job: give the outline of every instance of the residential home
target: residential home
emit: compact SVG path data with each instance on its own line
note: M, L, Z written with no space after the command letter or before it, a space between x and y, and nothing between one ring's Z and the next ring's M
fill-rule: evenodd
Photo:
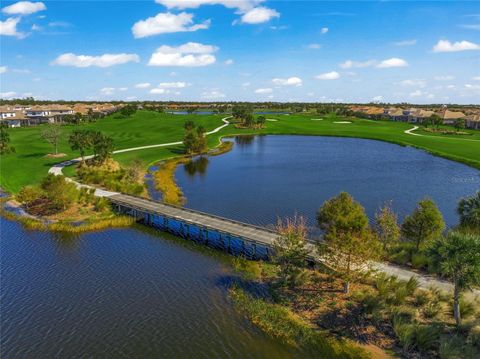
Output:
M480 115L478 114L473 114L465 117L465 122L466 128L478 130L480 130Z
M437 113L442 119L443 120L443 124L450 125L454 125L456 120L459 119L466 117L464 116L466 115L462 112L456 112L446 109Z

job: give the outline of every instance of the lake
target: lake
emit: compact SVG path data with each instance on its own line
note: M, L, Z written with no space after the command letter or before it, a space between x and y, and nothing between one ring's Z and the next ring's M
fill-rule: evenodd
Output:
M227 287L232 273L215 258L181 245L165 233L136 229L114 229L67 237L47 232L27 231L18 223L0 218L1 240L1 358L8 358L263 358L286 358L294 355L288 348L266 336L235 311L227 296Z
M319 234L314 225L316 212L323 202L342 191L347 191L364 206L369 217L373 218L375 211L389 200L401 219L413 210L417 202L427 195L435 201L443 214L447 225L452 226L459 222L455 211L458 200L463 196L471 195L480 188L480 171L462 164L431 155L420 150L379 141L350 138L307 136L242 136L235 138L233 150L220 156L195 158L192 163L177 167L176 178L187 199L187 207L258 225L271 226L281 217L299 215L306 217L312 234Z

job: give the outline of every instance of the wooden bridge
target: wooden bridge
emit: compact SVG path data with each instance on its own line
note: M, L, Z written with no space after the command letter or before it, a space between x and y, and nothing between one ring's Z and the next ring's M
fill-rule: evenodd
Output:
M108 197L116 211L120 213L133 216L147 225L155 227L181 237L205 244L214 247L226 250L230 253L245 256L252 259L268 259L271 255L274 242L278 237L278 233L269 229L248 224L190 209L170 205L142 198L121 194L117 194ZM312 254L309 259L313 262L314 244L308 243Z

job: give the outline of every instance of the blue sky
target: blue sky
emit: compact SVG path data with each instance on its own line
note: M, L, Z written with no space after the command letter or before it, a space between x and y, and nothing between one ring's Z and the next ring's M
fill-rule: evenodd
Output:
M382 1L331 2L323 1L200 0L151 0L147 1L39 1L2 2L0 33L1 58L0 77L2 98L33 96L40 99L93 100L143 100L254 101L363 102L376 101L426 103L480 103L480 6L478 2L444 1L440 2Z

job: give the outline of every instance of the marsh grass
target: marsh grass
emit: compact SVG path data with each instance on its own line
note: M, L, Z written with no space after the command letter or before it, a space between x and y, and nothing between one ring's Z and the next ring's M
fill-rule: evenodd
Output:
M176 167L180 164L184 164L188 163L191 159L185 157L168 160L160 163L159 167L157 171L153 172L153 177L155 185L156 190L160 191L162 195L163 202L174 205L183 205L185 201L182 190L178 185L175 180L175 171Z

